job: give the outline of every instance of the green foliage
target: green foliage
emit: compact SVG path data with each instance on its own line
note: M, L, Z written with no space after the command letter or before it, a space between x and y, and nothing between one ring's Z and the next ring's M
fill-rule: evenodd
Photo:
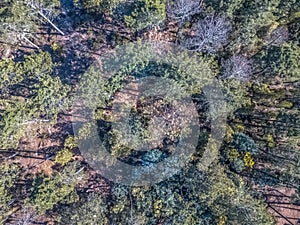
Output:
M0 221L6 217L4 216L8 216L7 213L8 213L10 208L9 204L11 200L16 200L17 194L17 188L16 186L19 179L20 174L21 170L20 170L19 166L15 165L16 164L1 163L0 166L0 213L1 213L0 217Z
M76 7L81 8L90 13L95 13L100 12L102 4L102 0L75 0L74 3Z
M48 210L52 210L54 206L61 202L66 204L71 203L78 201L78 197L76 193L75 187L81 179L81 175L76 173L76 164L72 164L68 164L61 172L55 172L49 177L44 176L40 176L36 177L34 181L31 195L32 203L38 211L39 213L43 214Z
M68 136L65 141L64 144L64 148L57 152L56 156L55 157L55 162L62 164L63 166L67 163L70 162L73 156L72 150L77 147L76 138L73 136Z
M243 225L254 224L262 225L269 224L275 224L273 219L262 202L252 197L246 189L242 180L233 176L231 180L221 165L214 165L213 169L206 173L202 173L196 170L195 167L191 167L176 176L151 187L132 187L130 188L116 184L112 190L112 202L111 209L112 213L111 222L118 224L119 223L155 224L159 223L160 219L164 219L164 223L177 225L186 224L201 224L205 225L210 224L217 224L221 218L226 216L227 224L239 224Z
M18 146L19 139L24 135L24 132L29 125L39 125L44 120L50 123L56 121L58 113L63 109L67 108L68 106L67 96L70 88L62 83L59 77L52 77L54 64L49 53L40 51L36 55L34 53L24 57L24 61L15 62L11 59L1 60L0 63L0 87L3 87L3 91L0 94L0 107L3 109L0 112L0 136L2 141L0 144L1 149L12 148Z
M31 44L29 39L33 37L33 33L37 31L39 26L43 20L39 17L39 12L46 11L51 12L52 16L58 15L60 4L59 0L50 1L52 0L43 0L33 1L29 2L25 0L5 0L0 3L0 40L7 42L11 44L17 44L21 41Z
M136 0L134 6L134 8L131 14L132 15L126 16L124 17L126 24L131 28L136 31L138 31L161 23L165 20L166 16L166 8L164 0Z
M231 164L232 167L234 171L238 172L236 173L240 173L245 169L245 165L242 159L236 158L236 160L235 158Z
M300 48L296 42L290 42L282 44L281 46L272 46L270 47L260 55L259 59L262 64L263 69L266 67L271 75L276 75L282 77L287 81L294 81L299 79L300 69L299 63L300 57Z
M112 13L117 8L119 4L121 4L125 2L124 0L74 0L74 4L76 7L77 8L81 9L86 13L92 14L107 13L105 12Z
M107 216L108 210L107 204L104 198L100 195L91 193L81 198L80 201L74 204L62 207L59 211L60 216L59 220L59 224L82 225L98 224L105 225L109 224Z
M235 22L232 37L231 50L236 51L255 51L255 49L261 46L264 41L264 38L273 30L280 25L286 24L293 20L295 12L299 9L299 3L295 0L289 1L288 3L282 0L263 1L253 0L255 1L243 0L232 0L228 1L218 0L216 1L204 1L208 9L224 14L230 18Z
M265 205L259 200L253 198L246 189L242 180L234 181L237 177L231 180L226 174L222 167L217 166L214 170L211 178L212 182L212 185L210 189L208 201L208 205L211 205L211 208L214 214L218 215L218 217L226 215L229 224L270 224L275 224L275 222L271 215L268 212ZM243 209L247 208L247 210Z
M6 0L1 2L1 6L0 27L1 28L0 37L2 41L6 40L10 40L13 44L19 41L22 37L23 32L28 32L28 33L36 31L37 27L36 22L32 17L32 13L30 8L25 6L24 2L15 0L11 1L10 0Z
M238 150L242 152L249 152L254 154L257 153L257 147L253 139L247 135L243 133L236 133L234 137L233 143Z
M247 93L248 88L246 84L241 81L234 79L230 79L232 80L222 80L221 83L227 104L226 109L229 114L231 114L237 110L238 109L248 106L248 102Z
M130 117L126 118L126 122L121 124L132 124L125 127L125 125L121 129L104 127L106 134L99 134L103 136L102 141L110 146L110 151L115 157L128 156L135 147L148 143L152 140L161 138L161 136L165 136L174 141L179 134L178 129L182 124L189 124L189 120L188 116L184 121L179 122L178 118L169 117L173 122L172 128L165 130L158 127L153 127L153 132L148 132L148 127L152 127L146 123L154 116L164 116L164 111L171 100L176 110L183 110L187 114L188 109L184 109L169 96L183 97L190 96L201 93L201 89L207 84L211 83L216 73L216 63L214 59L196 54L192 56L185 52L177 53L176 49L165 49L164 56L158 55L159 46L149 43L136 42L138 43L126 45L125 49L121 48L116 48L118 57L106 57L102 62L102 70L95 65L83 76L79 90L80 96L78 101L82 101L88 111L96 111L96 113L91 113L92 118L98 120L106 120L107 124L112 120L116 121L121 114L120 110L110 111L113 115L111 120L108 121L104 116L105 110L111 108L116 95L121 93L122 87L130 80L137 80L143 78L155 76L167 80L170 87L169 91L165 92L165 84L157 83L157 87L154 91L162 91L166 93L163 101L154 98L145 100L139 99L137 103L139 106L135 110L129 101L124 101L120 107L124 107L125 111L130 111ZM93 127L90 123L82 126L78 134L80 138L89 136ZM145 122L137 123L133 123L129 121L136 121L137 119ZM178 95L178 88L182 88L181 96ZM170 106L168 112L175 111ZM153 63L153 57L157 58ZM129 131L133 132L124 132L124 130Z
M68 148L63 148L62 150L58 151L58 152L55 157L55 162L59 163L63 165L64 165L70 161L71 161L73 154Z
M23 206L24 197L38 212L54 218L58 224L88 225L93 224L140 224L209 225L213 224L266 225L276 224L256 190L261 186L274 189L286 187L300 191L300 158L299 69L300 52L299 45L299 0L254 0L174 1L173 11L168 10L168 18L180 23L164 24L163 31L151 31L151 35L162 35L182 46L187 36L191 37L187 50L178 49L167 42L162 44L144 41L146 30L163 24L166 19L166 5L173 5L167 0L74 0L75 8L64 1L64 12L60 14L60 0L2 0L0 4L0 41L19 45L19 52L0 52L6 59L0 59L0 139L1 159L10 158L9 162L0 164L0 221L22 215L21 213L11 214L17 207ZM162 174L168 174L175 170L176 160L167 161L174 149L164 147L166 141L178 147L176 140L182 137L179 125L189 124L190 110L169 100L174 94L179 98L192 97L198 108L199 124L205 131L199 138L197 149L190 162L172 177L151 186L136 187L108 182L102 188L107 188L107 197L88 192L99 188L98 178L94 180L94 171L89 171L90 176L87 184L79 184L84 178L72 153L78 147L76 141L84 139L91 146L84 156L90 170L101 156L93 144L95 132L113 157L109 163L114 164L117 160L138 165L131 176L140 177L144 175L144 171L151 171L156 163L166 159L168 165ZM79 90L80 98L75 100L75 109L87 113L86 120L75 117L80 129L76 136L69 136L54 157L57 164L49 171L49 176L39 174L35 177L30 190L27 185L32 177L30 173L37 170L22 170L14 162L29 164L22 156L31 157L32 150L37 150L49 159L52 155L51 149L27 149L26 136L33 139L47 127L51 128L57 122L58 114L69 106L71 89ZM141 97L134 105L124 97L124 87L148 76L171 80L169 88L163 83L147 91L154 95L161 90L165 91L165 98ZM228 115L228 125L222 148L213 143L209 152L217 157L204 173L202 166L206 159L203 155L203 145L210 138L211 118L218 118L223 112ZM207 115L206 109L210 106L206 99L202 99L204 87L212 83L217 78L227 103L216 107L215 114ZM92 65L79 82L75 79L88 65L77 65L79 57L97 51L94 39L101 49L101 65ZM69 30L63 39L56 37L53 45L52 31L48 33L50 42L46 38L35 43L41 33L46 32L45 25L54 27L51 20ZM127 124L122 127L111 126L120 116L118 109L130 111ZM64 84L57 73L60 69L66 69L74 83L72 87ZM54 60L64 60L61 68L57 68L50 54L44 51L30 52L25 44L35 48L50 49ZM161 141L163 136L163 141L149 151L132 151L136 148L150 145L152 140ZM117 42L123 46L114 48L115 54L102 56L102 50L108 53ZM155 117L169 119L158 124L148 122ZM186 112L180 121L173 108ZM79 15L81 24L70 24ZM293 204L297 204L299 193L293 197ZM18 155L9 156L12 148ZM194 49L203 52L190 54ZM123 22L134 32L126 29ZM16 224L17 219L7 224ZM27 207L22 207L21 212L26 211ZM121 108L114 107L120 102ZM63 48L57 43L63 43Z

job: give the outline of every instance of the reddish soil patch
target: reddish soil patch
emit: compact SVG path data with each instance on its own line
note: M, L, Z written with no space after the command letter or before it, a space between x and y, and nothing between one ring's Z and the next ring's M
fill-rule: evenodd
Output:
M300 225L300 206L299 202L293 202L293 198L296 194L296 190L293 188L279 187L273 188L275 187L267 187L262 190L261 190L266 198L265 202L268 204L268 208L271 213L275 216L278 225Z

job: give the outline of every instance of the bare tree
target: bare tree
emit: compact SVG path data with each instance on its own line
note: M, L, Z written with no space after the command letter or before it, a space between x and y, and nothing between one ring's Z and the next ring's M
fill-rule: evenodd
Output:
M34 37L33 32L37 29L37 25L35 23L31 18L30 13L31 15L31 10L27 7L20 1L10 1L12 2L4 1L1 7L5 13L2 14L0 18L0 36L1 40L5 43L9 42L9 44L15 44L21 41L25 41L37 49L39 47L33 43L32 40Z
M192 28L192 35L185 40L182 44L187 49L195 51L200 51L210 53L214 53L224 45L228 42L229 33L231 29L231 25L229 21L225 16L217 15L211 15L197 22L194 28Z
M198 0L174 0L176 1L172 1L167 7L167 14L169 18L173 19L179 23L181 27L181 25L182 23L188 20L194 15L200 12L201 10L201 6L202 0L201 2Z
M285 42L289 39L289 33L287 28L282 26L283 27L279 27L272 31L270 35L268 36L267 41L268 45L279 45Z
M220 78L225 79L235 79L243 81L248 80L253 71L252 64L251 60L250 60L243 56L237 55L235 55L230 58L226 60L222 60L221 66L222 64L222 70Z
M34 220L37 214L35 210L31 207L27 206L16 213L17 219L12 221L13 222L8 223L8 225L27 225L34 224L33 220Z
M65 34L52 22L52 18L58 14L58 5L54 2L50 0L28 0L30 1L22 0L12 0L4 2L1 6L4 10L5 14L1 15L0 22L0 37L6 44L7 40L10 44L17 44L24 41L28 43L35 48L40 48L33 42L36 38L36 32L40 24L38 20L39 20L43 23L47 22L56 30L63 35Z
M29 24L27 27L26 25L22 26L16 25L12 23L4 23L0 25L0 29L2 29L2 32L0 32L0 35L5 43L8 43L4 40L9 40L10 42L10 44L15 44L19 42L20 41L24 41L28 43L32 46L38 49L40 48L30 40L31 39L35 37L29 32L31 32Z
M27 2L27 5L32 8L34 12L38 12L36 13L40 16L47 22L57 31L61 34L64 35L64 34L51 20L52 15L54 14L53 10L51 6L49 7L45 7L45 5L40 3L41 2L34 0L32 0Z

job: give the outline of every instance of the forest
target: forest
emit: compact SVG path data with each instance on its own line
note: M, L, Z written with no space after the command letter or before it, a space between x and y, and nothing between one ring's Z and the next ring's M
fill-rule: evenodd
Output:
M62 225L300 225L300 1L294 0L0 0L0 224L11 225L57 224Z

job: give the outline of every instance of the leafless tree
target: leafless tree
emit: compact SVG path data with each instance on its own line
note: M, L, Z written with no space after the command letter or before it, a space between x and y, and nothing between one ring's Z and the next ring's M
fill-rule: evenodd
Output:
M188 20L194 15L200 12L201 10L201 5L202 1L196 0L173 0L167 7L167 13L168 17L176 21L181 25L184 22Z
M40 48L29 39L33 39L35 37L31 33L32 30L30 25L28 24L21 25L12 23L2 23L0 26L1 31L0 34L1 35L4 42L7 40L11 43L9 44L15 44L21 41L24 41L28 43L32 46L38 49Z
M228 42L229 33L231 29L231 25L229 21L225 16L217 15L211 15L197 22L194 28L192 28L191 36L186 39L182 44L186 48L190 50L196 51L200 51L210 53L214 53Z
M57 31L64 36L64 34L52 21L54 16L58 15L57 5L50 0L44 0L40 1L36 0L20 0L16 1L13 1L9 4L5 4L1 7L5 7L12 12L7 14L9 16L0 19L0 35L4 42L8 41L11 44L16 44L24 41L28 43L32 46L38 49L39 47L33 42L36 38L36 34L35 34L38 29L39 24L38 21L39 20L43 23L48 23Z
M32 8L34 12L38 12L36 13L41 17L47 22L57 31L61 34L64 35L64 31L63 33L51 20L52 15L54 14L52 8L50 7L46 7L42 4L39 3L41 2L34 0L30 0L32 1L28 1L27 4L30 8Z
M252 64L251 60L250 60L243 56L237 55L235 55L230 58L226 60L223 60L221 64L222 65L220 78L225 79L235 79L239 80L244 81L248 80L253 71Z
M279 45L285 42L289 39L289 33L287 28L282 26L283 27L279 27L272 31L268 38L267 39L268 45Z
M36 211L31 207L26 207L22 209L20 210L22 211L18 211L18 219L13 221L10 223L7 224L9 225L28 225L33 224L33 221L36 216Z

